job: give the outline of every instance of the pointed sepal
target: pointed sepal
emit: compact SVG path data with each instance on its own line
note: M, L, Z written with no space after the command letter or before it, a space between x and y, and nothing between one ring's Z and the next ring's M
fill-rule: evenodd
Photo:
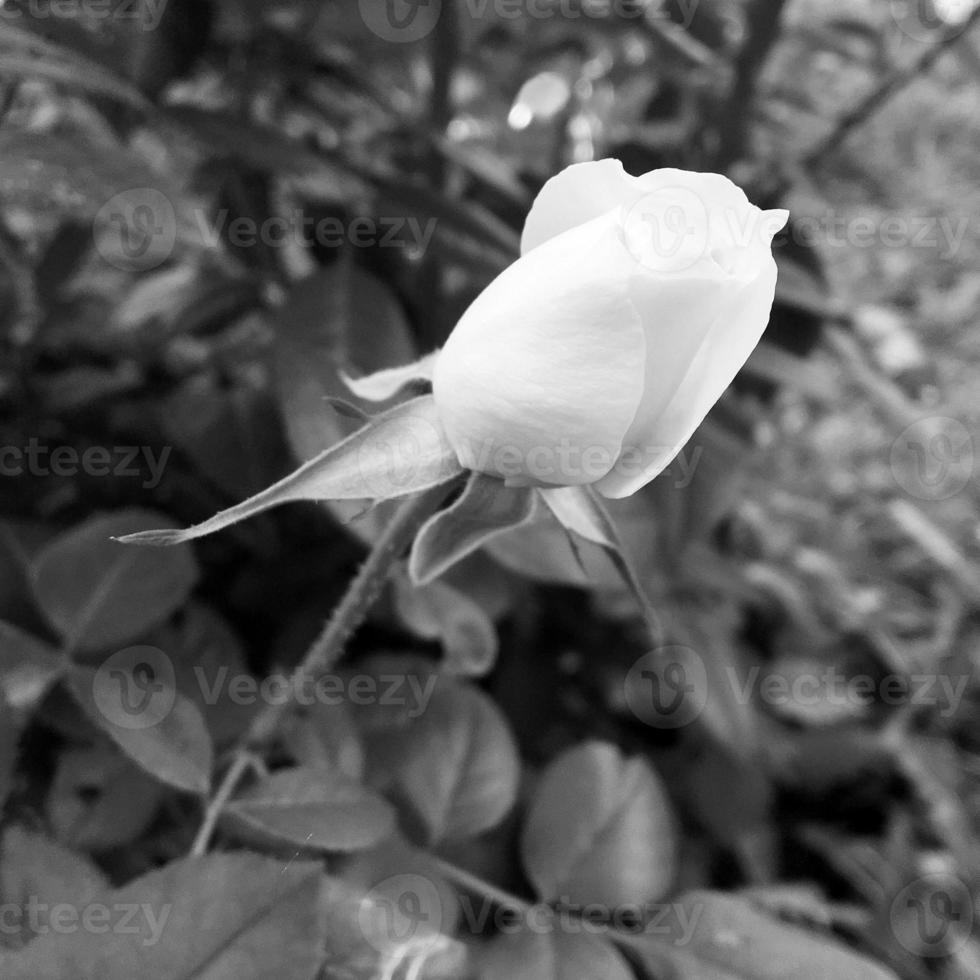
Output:
M415 584L424 584L432 581L496 535L513 528L530 519L534 505L534 491L527 488L507 487L501 480L475 471L470 476L464 491L452 505L429 519L416 537L409 560L409 575Z
M387 500L405 496L440 485L463 471L439 421L432 396L424 396L401 404L377 416L349 437L308 462L282 480L245 501L218 513L202 523L183 530L147 530L117 539L127 544L173 545L213 533L286 502L305 500Z

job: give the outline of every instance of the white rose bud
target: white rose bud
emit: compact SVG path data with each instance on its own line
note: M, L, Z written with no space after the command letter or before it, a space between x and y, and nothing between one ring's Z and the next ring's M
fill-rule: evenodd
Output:
M523 229L522 257L499 276L470 306L435 359L432 380L438 417L462 466L501 477L512 485L559 486L592 484L606 497L627 497L658 475L677 454L736 375L764 333L773 301L777 275L770 242L789 217L785 210L760 211L733 182L720 175L661 169L635 179L609 159L571 166L544 185Z

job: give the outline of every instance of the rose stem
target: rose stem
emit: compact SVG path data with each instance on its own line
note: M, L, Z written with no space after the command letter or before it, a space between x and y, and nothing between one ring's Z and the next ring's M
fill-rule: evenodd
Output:
M207 806L201 826L191 850L192 855L199 856L205 853L222 810L254 758L254 753L271 741L285 714L295 707L292 695L314 683L337 664L351 635L359 628L379 596L393 566L400 559L422 525L462 481L461 476L406 499L376 542L321 633L291 676L288 688L290 700L267 704L254 719L236 747L232 761Z

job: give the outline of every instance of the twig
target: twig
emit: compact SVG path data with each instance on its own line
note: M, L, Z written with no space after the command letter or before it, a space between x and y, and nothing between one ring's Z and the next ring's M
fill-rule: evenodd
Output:
M747 15L747 39L738 55L735 65L735 76L728 97L724 102L719 121L719 145L714 163L719 172L723 173L743 156L751 124L758 77L770 52L780 35L783 11L787 0L753 0Z
M952 25L944 32L936 43L927 49L911 64L892 73L885 81L839 121L832 132L807 153L801 162L802 169L813 170L823 158L841 145L855 128L863 124L897 94L914 81L921 73L930 69L940 56L965 36L974 25L980 22L980 6L977 6L964 24Z
M980 571L942 530L933 523L922 511L907 500L895 499L888 504L888 515L908 537L920 547L933 562L945 571L967 602L975 607L980 601Z
M203 820L190 851L191 856L198 857L205 855L212 836L222 811L252 762L253 756L248 751L239 751L235 756L217 792L208 803Z
M272 740L285 714L295 707L294 694L314 683L337 664L350 637L363 622L380 594L393 566L410 544L421 526L460 483L461 476L409 498L402 503L377 541L328 622L290 678L288 690L293 696L289 700L268 703L254 719L239 743L231 763L207 808L205 819L194 845L194 854L203 854L222 810L244 774L252 757Z

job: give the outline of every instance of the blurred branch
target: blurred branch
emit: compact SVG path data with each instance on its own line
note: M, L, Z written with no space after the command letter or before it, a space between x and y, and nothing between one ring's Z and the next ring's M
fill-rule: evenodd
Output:
M429 106L429 120L430 130L437 138L443 136L452 117L451 84L457 60L459 38L457 5L451 2L443 5L432 40L432 88ZM446 157L434 146L430 161L430 173L434 186L441 186L444 181Z
M980 569L970 561L942 529L937 526L917 507L908 501L897 499L888 503L888 513L896 525L938 566L945 572L970 604L975 605L980 595Z
M720 108L719 123L719 141L715 162L717 170L723 173L744 155L750 129L757 79L781 31L781 19L787 0L756 0L749 7L746 19L747 37L734 64L734 79L728 97Z
M839 327L827 325L824 332L825 342L836 355L852 379L870 399L875 407L893 424L902 430L919 419L922 413L899 387L876 371L868 364L857 340L849 333Z
M964 24L950 25L935 44L928 48L911 64L894 72L849 113L840 120L831 133L806 154L800 164L803 169L811 170L817 167L825 157L840 147L854 130L865 122L922 73L928 71L944 53L959 41L966 37L969 32L980 20L980 6L977 6Z

